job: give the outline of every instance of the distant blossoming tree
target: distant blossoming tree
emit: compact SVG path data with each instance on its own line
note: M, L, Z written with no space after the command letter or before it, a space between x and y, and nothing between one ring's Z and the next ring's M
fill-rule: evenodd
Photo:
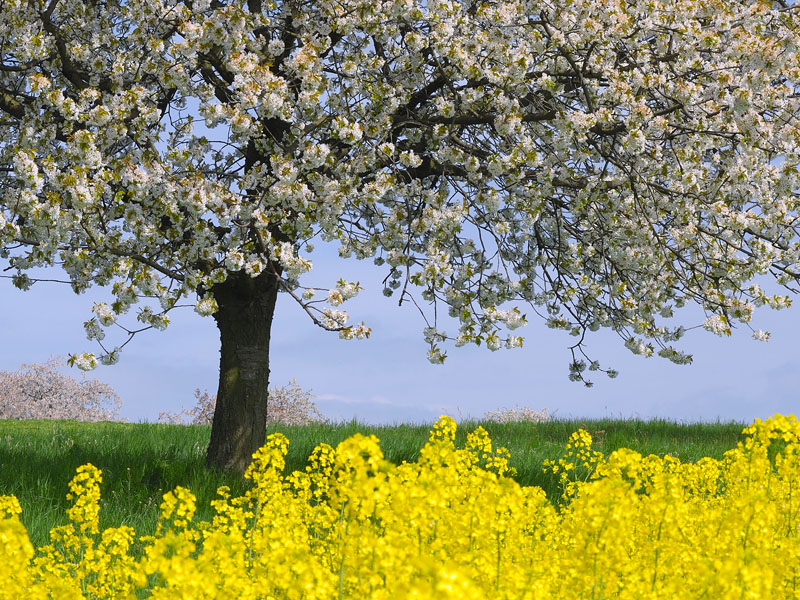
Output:
M295 380L291 380L288 385L279 387L275 386L269 389L267 409L267 424L298 425L326 422L327 420L318 409L312 399L312 391L303 389ZM198 388L195 392L196 405L190 409L183 408L179 413L173 413L166 411L159 413L159 421L171 424L209 425L213 422L216 406L216 395L209 395L208 391L201 392Z
M27 269L60 264L78 293L95 284L113 284L114 302L97 304L85 328L90 339L102 340L108 327L146 296L136 317L143 327L166 328L169 310L188 297L201 315L213 315L221 334L220 379L207 462L220 468L242 471L265 437L270 329L278 291L287 292L320 325L350 339L369 335L365 324L351 325L339 305L359 292L359 285L332 276L327 291L304 287L314 240L336 243L341 257L369 258L386 269L385 294L418 302L428 321L425 331L431 361L444 361L446 345L483 344L491 350L521 345L522 338L510 332L527 322L518 304L527 303L547 324L574 334L570 376L575 381L601 366L584 354L585 333L607 326L617 332L631 351L687 364L691 358L672 345L685 331L669 320L675 309L694 302L706 312L705 328L726 336L735 322L748 323L755 306L785 307L788 298L766 294L752 279L767 274L790 287L800 274L797 197L800 20L796 4L758 0L567 0L559 2L443 0L4 0L0 16L0 245L18 288L32 284ZM98 364L94 354L82 354L72 361L86 370ZM113 364L120 350L109 343L98 360ZM446 335L443 322L449 313L459 331Z
M20 369L12 372L0 371L0 419L73 419L81 421L121 420L119 413L122 403L115 391L108 385L98 381L86 379L79 381L57 371L57 368L65 366L63 359L52 358L45 364L22 365Z

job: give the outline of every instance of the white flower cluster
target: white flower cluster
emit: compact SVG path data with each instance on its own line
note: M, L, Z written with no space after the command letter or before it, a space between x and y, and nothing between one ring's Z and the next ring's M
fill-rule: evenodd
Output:
M14 163L14 172L24 187L29 189L35 193L40 193L44 185L44 179L41 177L38 166L28 152L19 152L14 155L13 161Z
M295 279L311 270L312 264L310 260L298 256L293 249L291 244L282 241L277 251L275 257L284 269L289 277Z
M508 329L513 330L518 328L527 324L527 320L525 315L521 313L519 309L515 307L509 310L500 310L491 306L490 308L484 309L484 315L491 323L498 322L503 323Z
M703 328L719 336L731 336L731 329L727 318L722 315L714 314L706 319L703 323Z
M433 364L441 364L445 362L446 356L446 352L444 352L437 346L433 346L428 352L428 360Z
M658 351L658 355L671 361L676 364L691 364L693 359L691 355L682 352L670 346L668 346Z
M327 302L333 306L337 306L354 297L363 289L358 282L354 283L339 279L336 288L329 290Z
M195 312L202 316L209 316L215 313L219 308L215 300L211 296L207 296L202 299L198 301L195 307Z
M75 366L84 371L94 370L98 365L97 357L92 353L83 353L79 355L69 355L68 362L69 366Z
M155 313L153 311L148 305L139 310L137 316L137 320L158 330L162 330L166 329L169 323L169 317L165 312Z
M625 345L632 353L641 355L646 356L651 356L653 353L653 349L652 345L645 343L643 340L632 337L625 340Z
M96 303L93 308L93 310L101 324L105 327L107 327L115 323L117 318L117 314L113 310L108 304L103 302L104 303Z
M339 330L339 337L342 339L346 339L350 340L355 339L365 339L370 337L371 333L371 329L362 322L357 325L345 327Z
M119 360L120 348L116 347L111 351L104 354L100 356L100 362L104 365L108 366L112 365L117 364Z

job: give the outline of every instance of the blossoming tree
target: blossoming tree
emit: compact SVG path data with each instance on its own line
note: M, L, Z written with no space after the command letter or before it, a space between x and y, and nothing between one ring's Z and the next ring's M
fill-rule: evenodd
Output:
M415 289L429 318L425 333L432 361L443 361L445 344L483 344L493 350L522 344L511 331L527 321L518 306L526 303L550 325L573 333L571 379L600 368L582 350L585 333L612 327L632 351L687 363L691 358L671 345L685 331L669 320L674 310L691 301L706 310L705 328L727 335L735 321L747 323L756 305L782 307L789 299L767 294L751 281L764 273L790 287L800 273L800 246L797 240L799 21L795 5L763 0L569 0L552 4L525 0L4 0L0 18L0 248L18 287L30 286L29 268L60 264L78 293L93 284L113 284L114 302L97 304L86 328L90 339L102 340L106 329L144 297L137 316L143 327L164 328L168 311L188 296L202 315L213 315L221 334L220 384L207 462L220 468L242 470L264 439L270 329L278 291L289 293L317 324L350 339L369 335L366 325L351 325L339 305L359 291L359 285L341 279L322 292L303 286L315 239L335 243L341 256L370 259L386 270L385 293L405 301ZM447 336L440 317L447 312L458 324L458 334ZM120 349L103 347L100 363L115 363ZM97 365L94 354L72 357L82 369Z

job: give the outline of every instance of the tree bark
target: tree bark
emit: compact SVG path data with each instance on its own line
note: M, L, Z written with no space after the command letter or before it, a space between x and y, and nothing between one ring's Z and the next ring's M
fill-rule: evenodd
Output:
M219 308L214 316L218 326L221 340L219 385L206 462L208 466L230 472L243 473L252 460L252 454L265 443L269 373L269 351L270 333L278 289L278 281L273 273L265 271L253 278L240 271L228 274L228 279L212 289Z

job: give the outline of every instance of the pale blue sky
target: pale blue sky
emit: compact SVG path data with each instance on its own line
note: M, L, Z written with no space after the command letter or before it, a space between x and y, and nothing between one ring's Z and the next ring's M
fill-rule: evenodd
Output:
M800 307L777 312L766 309L757 312L752 327L771 331L772 339L766 343L751 340L749 329L739 327L731 338L722 339L700 329L689 332L682 341L682 348L695 354L693 366L678 366L659 358L633 356L613 333L600 331L589 338L588 348L604 364L621 372L614 381L596 373L591 390L567 380L570 336L548 329L533 315L528 326L519 331L526 337L525 348L492 352L480 347L449 348L445 365L430 365L421 333L424 323L414 307L398 307L396 299L382 297L380 281L384 273L369 262L339 259L316 251L313 255L316 283L333 282L340 277L361 282L366 291L344 305L354 321L364 320L374 330L369 340L348 342L315 327L287 295L281 296L275 318L271 350L272 382L281 385L294 377L303 388L312 388L320 412L335 420L355 417L364 422L428 422L445 413L460 419L502 407L527 406L537 410L546 408L557 417L665 417L679 421L716 420L750 421L777 413L797 413L800 366ZM137 336L123 351L118 365L99 368L87 375L112 385L124 402L123 416L133 421L155 421L160 410L176 411L192 405L195 388L216 393L219 337L212 318L202 318L188 308L171 312L172 325L164 332L149 331ZM100 288L77 297L66 284L38 283L26 292L19 291L6 279L0 279L0 370L15 370L23 363L44 362L51 355L100 350L84 337L82 322L90 317L93 302L110 299ZM696 310L688 325L703 321ZM83 375L75 368L66 371L76 379Z

